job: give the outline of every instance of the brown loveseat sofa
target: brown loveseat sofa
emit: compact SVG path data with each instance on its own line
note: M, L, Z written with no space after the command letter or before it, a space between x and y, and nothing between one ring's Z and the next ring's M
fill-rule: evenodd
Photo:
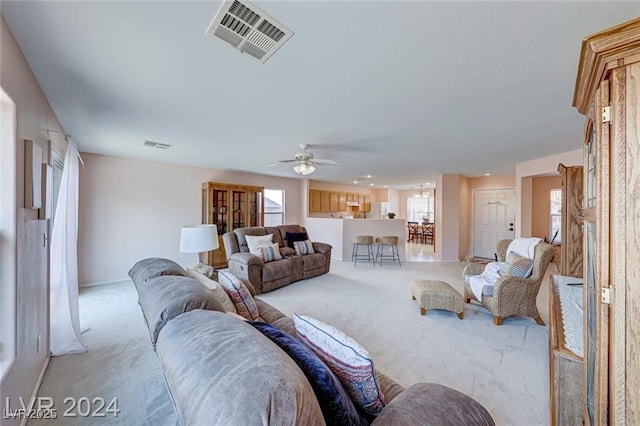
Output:
M226 313L209 288L192 278L176 263L166 259L154 258L137 262L129 272L138 292L140 305L177 415L182 425L325 425L326 407L322 409L313 387L296 362L273 342L247 322ZM417 383L406 389L378 371L379 386L387 402L381 414L366 422L374 425L491 426L495 424L489 413L475 400L453 389L435 383ZM293 320L262 300L254 298L261 320L297 338ZM255 293L251 284L243 280L250 293Z
M317 276L329 272L332 248L329 244L313 242L314 253L303 255L297 255L294 249L287 246L286 233L306 233L305 228L299 225L282 225L274 227L252 227L238 228L223 235L223 241L227 259L229 271L234 275L249 281L255 289L256 293L264 293L297 281ZM245 236L263 236L273 234L272 241L279 244L282 259L270 262L264 263L261 258L250 253Z

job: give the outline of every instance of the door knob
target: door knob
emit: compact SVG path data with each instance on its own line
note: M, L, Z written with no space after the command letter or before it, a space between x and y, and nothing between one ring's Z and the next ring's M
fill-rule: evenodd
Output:
M514 226L514 223L510 223L509 226L512 227Z
M508 229L510 230L508 231L514 231L514 228L512 227Z

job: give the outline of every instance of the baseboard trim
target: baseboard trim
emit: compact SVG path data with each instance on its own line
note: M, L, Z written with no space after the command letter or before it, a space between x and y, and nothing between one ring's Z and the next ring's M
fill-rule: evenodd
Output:
M45 374L50 360L50 353L45 360L37 381L30 401L36 401L37 396ZM27 423L28 417L26 417L21 421L21 426L25 426Z
M80 283L79 288L84 288L100 286L106 285L117 284L130 281L130 279L126 278L124 279L120 279L107 281L88 283L81 284Z

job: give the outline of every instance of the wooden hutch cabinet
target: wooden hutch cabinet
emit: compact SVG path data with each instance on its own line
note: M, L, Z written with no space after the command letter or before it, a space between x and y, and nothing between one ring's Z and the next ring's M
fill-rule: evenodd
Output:
M584 397L583 404L585 425L625 424L634 425L640 424L640 308L640 41L640 19L636 19L587 37L583 40L573 104L587 119L585 130L584 193L583 207L584 229Z
M222 241L222 235L237 228L253 226L263 226L264 220L263 202L264 196L264 188L260 186L250 186L211 182L204 182L202 186L202 224L216 224L219 241L219 249L211 251L207 254L207 263L217 268L222 268L227 266L225 250Z
M562 201L561 226L562 244L560 250L561 258L560 271L560 275L581 278L583 275L583 230L582 217L583 185L583 166L565 166L559 163L558 170L562 178Z

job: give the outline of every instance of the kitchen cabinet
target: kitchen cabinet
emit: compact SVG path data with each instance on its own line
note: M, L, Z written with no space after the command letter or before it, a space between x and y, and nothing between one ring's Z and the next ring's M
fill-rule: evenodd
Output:
M339 193L335 192L331 192L330 195L330 211L332 212L336 212L340 210L339 207Z
M309 211L312 212L320 212L321 210L321 191L317 190L310 190L309 193Z
M320 191L320 212L330 212L331 210L331 193L328 191Z

